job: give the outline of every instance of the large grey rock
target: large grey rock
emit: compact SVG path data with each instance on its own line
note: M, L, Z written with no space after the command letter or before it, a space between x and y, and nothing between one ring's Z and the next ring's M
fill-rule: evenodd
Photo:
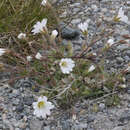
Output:
M76 29L73 29L68 26L66 27L64 23L61 23L60 27L61 25L61 35L63 39L62 41L62 45L66 47L71 44L73 52L73 54L77 54L77 51L78 53L81 49L83 43L85 43L84 38L85 37L81 34L80 30ZM66 51L64 54L66 55L67 54L67 47L65 51Z
M62 22L63 23L59 23L61 24L59 25L61 29L61 37L64 39L73 39L80 35L80 31L78 29L74 29L68 26L66 26L66 24Z

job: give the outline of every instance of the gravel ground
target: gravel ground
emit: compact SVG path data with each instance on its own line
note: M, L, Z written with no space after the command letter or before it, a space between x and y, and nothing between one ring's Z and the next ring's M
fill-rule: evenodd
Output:
M38 94L39 89L32 90L32 87L35 83L29 79L22 79L15 83L14 85L10 86L7 84L7 80L10 77L8 73L0 73L0 120L0 130L62 130L130 130L130 72L126 76L127 89L123 93L120 92L119 95L121 101L120 105L111 107L106 106L104 98L97 100L93 100L85 99L81 101L77 102L73 108L68 110L63 110L57 107L53 111L51 116L44 120L36 118L33 114L32 104L36 99L39 95ZM62 5L62 14L59 16L64 19L65 19L68 24L66 28L62 29L62 37L64 37L63 45L69 40L67 39L71 40L76 53L79 49L80 50L82 42L84 39L80 32L77 28L77 24L86 20L90 19L87 42L92 41L92 35L95 35L95 37L105 28L106 32L113 30L115 31L112 36L113 36L116 42L120 40L125 40L127 44L122 44L115 46L107 53L105 63L106 70L110 72L114 72L127 67L130 62L130 39L126 39L121 36L130 34L130 25L122 23L115 24L110 22L111 20L122 6L125 11L125 14L130 18L130 0L102 0L99 4L99 1L95 0L61 0L56 3L58 4L67 3ZM92 49L93 52L97 52L106 42L110 37L104 37L103 39L96 43ZM101 23L100 28L97 28L97 22ZM103 17L104 21L101 21Z

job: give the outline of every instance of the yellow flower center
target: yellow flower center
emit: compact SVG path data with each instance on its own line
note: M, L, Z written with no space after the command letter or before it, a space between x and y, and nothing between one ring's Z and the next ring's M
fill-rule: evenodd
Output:
M88 35L88 31L86 29L83 33L83 35L87 35L86 36Z
M120 22L120 17L116 16L115 16L113 20L116 22Z
M40 101L39 103L38 101L38 108L43 108L45 105L44 101Z
M67 62L63 61L61 64L62 67L67 67Z

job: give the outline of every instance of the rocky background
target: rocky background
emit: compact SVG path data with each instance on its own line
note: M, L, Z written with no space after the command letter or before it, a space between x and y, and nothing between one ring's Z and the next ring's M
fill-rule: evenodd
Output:
M0 130L130 130L130 76L129 72L125 77L127 86L123 92L118 92L120 99L120 103L115 106L108 107L105 102L105 97L93 100L87 99L77 102L73 108L65 110L58 107L55 108L51 116L44 120L36 118L33 114L32 104L36 99L40 95L36 92L39 92L40 88L31 89L35 84L33 81L27 78L18 80L12 86L8 85L7 81L10 77L10 73L0 73ZM64 46L68 40L71 40L75 53L81 49L81 45L84 40L80 32L77 27L77 24L86 20L90 20L89 24L88 33L88 44L94 34L97 35L104 28L109 31L108 25L111 26L114 31L114 35L112 35L115 41L124 40L127 42L125 44L121 44L117 46L113 46L110 51L106 54L105 61L105 65L106 71L111 73L127 67L130 62L130 39L126 39L121 35L126 35L130 36L130 25L122 23L114 24L110 22L111 18L115 16L118 12L119 8L122 7L130 21L130 1L128 0L73 0L59 0L54 3L57 6L62 6L60 18L65 19L64 23L59 24L62 28L62 38L64 39L62 43ZM97 52L99 48L100 48L105 44L108 39L104 37L103 39L96 43L92 49L93 52ZM100 28L97 28L96 21L102 24ZM105 21L101 21L102 16ZM56 105L55 101L53 101L55 104Z

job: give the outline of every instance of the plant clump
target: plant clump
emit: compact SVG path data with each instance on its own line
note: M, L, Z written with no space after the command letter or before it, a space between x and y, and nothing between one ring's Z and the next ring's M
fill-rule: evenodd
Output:
M41 88L41 92L40 90L41 97L39 97L38 102L32 103L35 110L33 113L39 117L41 116L44 118L48 115L50 115L50 109L54 108L51 102L47 102L47 97L50 99L56 99L58 104L64 108L68 107L72 107L73 104L78 100L84 98L96 98L104 95L105 94L112 93L119 90L123 89L125 83L123 79L125 74L123 71L112 74L108 74L104 69L104 63L103 65L104 58L101 58L99 62L96 62L96 58L102 54L103 54L113 46L117 44L114 43L114 39L109 39L107 44L97 53L91 53L90 49L99 39L91 42L88 46L86 45L76 56L71 46L68 43L68 49L66 52L67 54L64 53L66 49L61 43L62 38L60 32L60 31L54 29L53 31L48 28L49 24L47 23L53 20L49 13L45 15L43 10L47 11L52 12L53 16L57 15L54 9L49 2L50 1L44 0L42 1L41 5L38 4L38 1L35 0L36 5L32 4L34 1L32 0L28 3L30 4L30 8L26 10L26 1L21 10L25 9L25 11L15 12L15 7L9 7L12 8L11 16L13 17L18 14L19 14L15 22L22 24L21 17L23 17L27 20L33 17L32 21L26 25L19 25L24 26L25 30L20 30L24 32L19 34L17 38L18 42L17 48L10 48L6 49L2 47L0 51L2 61L12 67L5 71L10 71L13 76L13 81L18 78L25 78L27 77L33 79ZM85 38L87 38L88 32L87 27L88 29L88 22L78 25L81 30ZM117 96L113 96L114 101L107 104L117 104L118 100ZM33 36L29 37L32 34L25 33L29 26L30 26L31 30ZM37 10L32 10L32 5L36 6L43 6ZM60 18L56 17L54 22L58 23ZM31 15L28 17L26 17L26 14ZM36 38L40 36L40 40ZM1 22L5 21L3 18ZM36 15L37 13L37 17L33 16ZM29 13L24 13L27 11ZM1 67L4 68L4 65Z

